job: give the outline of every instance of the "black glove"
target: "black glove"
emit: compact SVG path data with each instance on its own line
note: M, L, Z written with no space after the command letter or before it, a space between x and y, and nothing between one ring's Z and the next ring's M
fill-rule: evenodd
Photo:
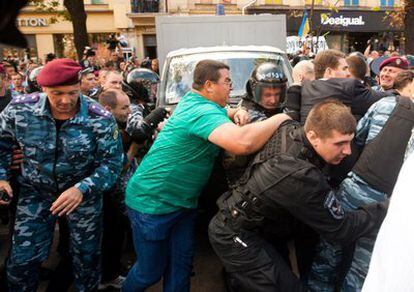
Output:
M144 118L144 122L148 125L154 130L156 129L159 123L163 121L166 117L168 113L168 112L165 108L159 107L158 107L149 114Z

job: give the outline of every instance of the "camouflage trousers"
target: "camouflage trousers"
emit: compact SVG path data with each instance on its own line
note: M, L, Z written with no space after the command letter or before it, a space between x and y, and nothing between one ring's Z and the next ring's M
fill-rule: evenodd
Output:
M316 249L316 253L309 278L308 287L310 291L333 292L337 288L341 287L341 291L348 292L362 291L361 290L367 274L376 235L358 239L355 244L355 248L353 254L351 254L352 258L348 271L345 271L345 278L340 277L342 267L342 261L346 259L344 252L344 247L338 244L330 243L322 239ZM351 176L345 179L336 193L337 197L345 211L349 211L354 210L363 205L384 201L387 197L387 195L374 189L369 186L359 177L352 173Z
M7 263L7 272L9 291L37 291L39 269L42 262L47 259L52 242L57 216L52 215L49 209L56 197L51 194L38 192L31 188L22 186L17 207L16 219L11 251ZM70 252L74 269L75 285L76 291L90 291L96 288L100 279L100 249L102 229L102 197L94 194L84 196L83 201L74 212L67 216L70 233Z

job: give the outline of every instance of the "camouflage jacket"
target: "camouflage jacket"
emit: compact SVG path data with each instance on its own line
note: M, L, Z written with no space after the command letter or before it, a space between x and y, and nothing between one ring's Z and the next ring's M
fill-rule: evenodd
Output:
M380 132L391 115L397 103L395 95L383 98L371 106L363 118L358 123L355 137L355 141L358 145L362 146L373 140ZM368 204L380 201L391 194L386 194L373 188L358 175L351 171L341 184L337 193L337 196L346 210L354 209L362 205ZM405 158L413 151L414 143L414 135L412 134L406 149Z
M362 146L368 143L376 137L382 129L393 111L397 103L395 95L383 98L371 106L363 118L359 122L356 130L355 141L357 144ZM406 155L411 154L413 143L413 135L412 135L408 144L406 151Z
M147 128L143 126L144 117L148 115L150 111L145 105L141 104L131 104L131 109L132 113L129 116L127 121L126 130L127 133L130 134L133 132L133 129L139 130L139 132L141 132L143 136L147 136L148 132Z
M52 116L46 94L35 93L14 98L0 115L0 179L6 180L12 154L11 150L14 145L18 144L23 150L24 159L21 168L20 182L30 186L41 192L58 194L75 185L84 194L99 192L110 189L116 181L121 170L123 158L123 153L120 135L116 123L111 114L90 98L81 95L79 99L79 111L74 117L64 122L58 132L55 121Z

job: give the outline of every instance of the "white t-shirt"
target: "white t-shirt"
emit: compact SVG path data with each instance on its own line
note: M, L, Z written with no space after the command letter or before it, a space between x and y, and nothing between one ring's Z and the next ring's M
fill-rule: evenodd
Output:
M414 186L413 182L414 170L414 155L410 155L405 162L401 170L395 187L393 193L387 215L381 227L375 244L368 274L363 287L362 292L403 292L414 291L414 213L413 209L414 203Z

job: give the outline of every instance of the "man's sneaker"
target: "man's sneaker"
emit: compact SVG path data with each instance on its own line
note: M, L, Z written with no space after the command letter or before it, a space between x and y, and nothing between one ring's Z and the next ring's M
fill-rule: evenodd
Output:
M98 287L98 290L104 290L108 288L119 289L123 288L122 287L123 282L125 281L126 277L120 276L117 277L117 278L113 280L108 282L100 283Z

